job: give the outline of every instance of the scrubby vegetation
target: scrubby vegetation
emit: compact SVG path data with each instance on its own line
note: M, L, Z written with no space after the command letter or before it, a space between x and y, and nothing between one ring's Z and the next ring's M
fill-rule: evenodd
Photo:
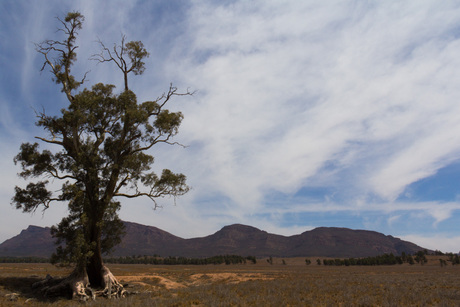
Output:
M379 265L393 265L407 263L411 265L417 263L423 265L427 262L427 251L420 251L413 255L407 255L403 252L400 256L396 256L392 254L385 254L372 257L338 259L340 258L332 259L323 259L322 262L323 265L336 266L355 266L353 265L363 266L372 265L370 266ZM452 265L459 264L460 260L458 255L448 254L449 260L452 264ZM447 265L447 261L443 259L440 261L441 265ZM318 259L316 264L320 265L322 260Z
M233 264L242 264L248 261L255 264L257 262L256 258L252 256L244 257L236 255L221 255L205 258L198 258L176 257L143 256L130 256L124 257L106 258L105 261L106 263L115 264L142 264L165 265L196 265L219 264L224 264L228 265Z
M252 256L243 257L238 255L221 255L205 258L170 257L161 257L157 255L151 256L136 256L132 256L104 258L104 262L110 264L140 264L163 265L193 265L224 264L228 265L233 264L239 264L250 263L255 264L257 261L256 257ZM30 257L0 257L0 263L50 263L50 258Z
M460 258L458 254L454 254L450 253L448 255L447 253L449 261L454 265L459 264L460 264Z
M50 263L50 259L49 258L33 257L0 257L0 263Z
M334 259L323 259L323 265L348 266L353 265L390 265L401 264L405 263L414 264L414 258L410 255L406 256L404 253L402 256L395 256L392 254L377 255L379 256L360 258ZM424 254L421 256L416 256L418 261L419 262L426 258Z
M114 264L109 267L119 278L129 293L127 298L120 300L99 299L87 302L86 306L288 306L460 306L460 265L439 266L439 259L449 260L449 256L427 256L427 263L423 265L410 265L406 263L398 265L364 266L332 266L316 265L313 257L311 265L306 265L305 258L285 258L286 265L282 265L282 259L273 258L273 264L260 260L254 265L177 265L130 265ZM1 264L0 269L0 306L14 306L23 305L27 301L32 306L81 306L80 302L60 299L52 301L42 299L31 292L30 285L47 274L55 276L64 276L68 273L67 269L58 268L47 264Z

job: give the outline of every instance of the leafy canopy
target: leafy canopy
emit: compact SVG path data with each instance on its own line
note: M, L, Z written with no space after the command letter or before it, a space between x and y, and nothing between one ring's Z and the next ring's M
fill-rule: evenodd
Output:
M115 85L98 83L77 93L76 89L85 82L86 74L78 83L71 73L71 69L76 60L76 36L85 18L79 12L71 12L63 20L59 19L62 25L61 31L66 37L62 40L47 40L37 45L37 50L46 59L42 68L49 67L55 82L60 84L69 102L68 107L62 109L59 115L47 115L44 111L37 114L37 125L49 134L45 137L35 137L48 145L49 149L40 150L38 143L23 143L14 161L23 168L19 175L25 179L36 179L24 188L16 187L12 203L25 212L35 212L40 206L45 210L54 202L64 202L68 203L69 215L51 230L60 245L55 256L55 261L84 262L98 252L108 252L120 242L123 228L117 212L122 204L115 199L124 198L148 197L158 207L157 198L169 196L176 197L184 194L189 190L185 175L174 173L166 168L158 175L150 169L155 160L150 150L158 143L177 144L171 140L177 133L183 117L182 112L172 112L166 109L166 105L174 96L191 95L191 93L178 93L177 88L171 85L169 90L154 100L139 103L135 94L128 88L127 77L130 72L140 76L145 69L143 60L149 55L141 41L125 43L123 36L121 46L114 46L112 52L102 44L102 53L96 56L100 62L115 62L123 75L125 87L121 93L114 93ZM63 182L59 191L50 191L49 179Z

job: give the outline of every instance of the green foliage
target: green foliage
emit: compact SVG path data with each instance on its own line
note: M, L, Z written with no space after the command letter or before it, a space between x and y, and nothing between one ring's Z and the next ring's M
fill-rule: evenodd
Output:
M415 257L414 258L414 259L416 262L421 264L422 265L426 263L427 261L426 254L428 253L425 251L420 251L418 252L417 252Z
M138 75L143 73L145 69L144 65L145 63L141 60L149 56L149 54L144 47L143 43L140 41L132 41L125 44L125 48L127 52L129 58L132 64L132 70L135 75Z
M407 263L410 263L408 264L412 265L416 262L414 262L414 258L410 255L408 255L407 258Z
M60 41L56 40L47 40L39 44L36 44L36 51L44 55L45 61L42 67L43 71L45 67L49 66L55 82L62 85L62 90L70 99L71 95L71 92L79 87L84 81L85 77L80 81L76 81L74 76L71 73L71 67L76 60L76 49L79 48L75 44L79 29L80 31L85 17L78 12L69 12L66 16L64 20L58 19L61 22L62 26L58 31L64 33L65 38Z
M256 263L256 258L252 256L244 257L236 255L221 255L205 258L170 257L148 256L138 256L116 257L106 258L105 262L113 264L141 264L164 265L205 265L212 264L216 265L220 264L224 264L228 265L233 264L241 264L245 263L249 261L254 264Z
M453 266L454 265L460 264L460 258L458 254L448 253L448 258L450 262L451 262Z
M344 266L357 265L391 265L407 263L411 265L417 263L423 265L428 262L426 255L427 255L427 250L423 251L419 251L414 255L408 255L404 252L399 256L395 256L392 254L385 254L372 257L359 258L337 259L323 259L323 264L326 265ZM453 265L460 264L460 256L452 254L447 254L449 260ZM440 265L443 266L447 264L447 261L443 259L439 259L440 261ZM317 263L321 265L321 261L318 258Z
M247 256L246 259L254 264L258 263L257 262L257 260L255 256Z
M337 259L323 259L323 264L326 265L344 266L365 265L388 265L403 264L403 256L395 256L392 254L385 254L372 257L359 258ZM410 256L405 259L409 259L413 258Z
M15 195L13 198L13 203L15 203L17 209L21 209L25 212L34 212L39 205L43 204L47 208L51 199L52 193L45 188L49 181L41 181L36 183L29 183L25 189L15 187Z
M120 46L114 45L113 49L111 49L106 47L103 42L99 41L103 51L99 54L93 56L93 59L102 62L114 62L117 66L123 73L124 79L125 90L128 90L128 75L131 71L136 75L141 75L145 70L145 64L142 59L149 57L149 54L141 41L132 41L125 44L125 36L122 36L121 42ZM127 58L124 56L127 55Z
M273 259L271 255L267 260L267 262L271 265L273 265Z
M170 196L175 198L184 194L189 190L185 176L166 169L159 175L150 170L154 159L149 150L157 144L177 144L170 140L177 134L183 117L182 112L172 112L166 109L166 105L174 96L191 94L179 92L171 85L168 91L155 100L139 103L135 94L127 86L127 73L142 74L145 69L144 59L149 55L140 41L122 43L120 48L114 47L114 53L109 53L109 58L99 57L101 62L114 61L122 71L125 83L124 91L115 94L115 85L98 83L77 93L76 89L84 83L86 74L79 83L71 73L71 68L76 60L76 38L85 18L78 12L71 12L61 21L62 27L59 32L66 36L61 40L47 40L35 46L45 59L43 68L49 67L55 81L60 84L69 102L68 106L62 109L60 115L47 115L44 111L37 114L37 125L48 133L47 137L36 138L53 146L53 151L46 149L40 150L38 143L23 143L14 161L23 170L18 174L25 179L39 178L38 182L31 182L24 188L16 187L12 203L25 212L33 212L41 206L45 211L52 202L67 202L70 214L51 230L57 240L58 248L52 258L53 262L86 264L92 258L101 260L101 254L110 252L121 240L123 225L117 215L121 204L116 198L148 197L157 208L157 199ZM52 178L54 182L62 182L61 188L56 193L48 188L48 181L44 178Z
M0 257L0 263L50 263L50 259L46 258L36 257Z

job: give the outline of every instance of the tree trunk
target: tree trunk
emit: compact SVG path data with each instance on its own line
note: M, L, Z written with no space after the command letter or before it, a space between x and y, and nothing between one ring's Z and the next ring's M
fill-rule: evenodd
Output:
M95 298L95 294L89 286L89 281L88 276L86 270L84 266L77 265L71 274L67 277L63 279L61 278L54 278L49 275L42 281L36 283L32 285L32 288L37 290L41 292L45 297L67 297L78 298L85 301L91 298L93 299Z
M128 89L128 74L125 70L124 75L124 79L125 91L128 91L129 87Z
M95 295L101 295L109 298L113 296L117 297L121 297L125 296L125 291L123 287L116 279L109 269L104 265L102 257L102 245L101 247L102 229L99 223L102 221L102 217L94 219L97 221L90 224L89 231L89 242L94 242L94 249L92 250L93 254L88 261L85 269L87 273L89 284L93 289L98 289Z
M42 281L35 283L32 287L40 292L46 297L70 297L84 301L91 299L95 300L96 296L101 296L109 298L116 297L125 297L126 293L123 286L117 280L107 267L103 265L101 254L100 252L94 254L90 261L87 265L77 265L71 274L65 278L53 278L49 275Z
M89 224L85 235L87 241L91 242L92 254L89 259L81 258L71 274L67 277L63 279L52 278L50 275L44 280L36 283L32 286L41 292L46 297L51 297L62 296L76 298L82 300L95 299L96 296L103 296L108 298L115 297L124 297L126 293L123 287L116 279L107 267L103 263L101 247L101 238L102 230L99 222L94 222L98 218L94 218Z
M88 263L86 267L86 271L87 271L90 284L93 288L102 288L106 285L104 285L103 274L103 269L104 267L100 248L96 248L92 257L90 258Z
M88 274L89 282L93 288L102 288L105 286L104 283L102 273L103 275L103 261L101 251L101 239L102 231L100 226L98 222L93 220L90 224L89 227L88 241L95 244L92 250L93 253L86 265L86 270Z

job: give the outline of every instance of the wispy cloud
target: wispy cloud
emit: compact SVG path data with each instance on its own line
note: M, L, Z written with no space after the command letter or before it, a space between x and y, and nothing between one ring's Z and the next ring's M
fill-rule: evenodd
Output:
M258 203L265 190L273 189L291 194L306 184L339 184L343 181L358 194L374 194L386 200L395 200L408 184L435 173L437 169L452 162L459 155L458 110L457 98L460 93L455 81L460 63L455 51L460 42L455 36L456 21L451 17L459 8L443 7L381 4L370 7L320 5L314 8L297 3L258 5L237 2L230 5L219 5L201 1L190 11L188 36L195 38L178 53L184 56L179 65L169 67L183 76L184 83L203 90L198 94L199 104L188 107L184 129L185 139L191 139L200 144L200 155L207 158L205 168L209 168L210 178L237 203ZM325 167L331 177L324 178Z
M24 52L13 59L21 68L13 74L22 83L20 92L2 86L2 125L10 128L11 132L1 132L0 139L20 133L39 132L23 122L33 120L33 113L27 117L17 111L42 105L52 112L57 112L66 102L45 74L37 78L40 61L29 42L48 38L56 26L54 16L62 16L67 10L80 10L86 17L85 27L81 32L78 58L83 61L74 69L78 76L91 69L88 84L101 81L120 85L122 80L113 67L85 60L98 50L98 37L111 47L125 33L129 40L142 40L151 54L145 75L132 79L132 86L140 100L154 99L172 82L184 90L188 87L198 91L194 97L176 101L172 107L184 111L185 118L178 140L189 148L161 147L154 153L159 166L186 173L193 190L171 211L165 208L151 222L166 227L176 222L179 234L195 229L201 234L233 221L289 232L287 216L315 213L342 212L359 217L363 226L368 214L381 214L382 224L397 228L406 217L415 220L430 218L433 230L457 214L459 207L455 201L402 201L401 196L410 184L433 175L460 157L460 103L459 25L460 6L451 2L425 1L391 2L315 1L211 1L199 0L141 4L131 0L110 5L97 1L77 1L67 5L57 1L45 8L40 4L15 10L26 20L12 35L1 31L2 39L9 39ZM146 216L123 208L122 215L133 220L147 220ZM151 212L149 201L138 201L139 212ZM309 221L298 221L290 226L294 230L314 224ZM14 95L21 95L21 107L15 106ZM19 118L15 126L6 114ZM418 213L409 217L408 212Z

